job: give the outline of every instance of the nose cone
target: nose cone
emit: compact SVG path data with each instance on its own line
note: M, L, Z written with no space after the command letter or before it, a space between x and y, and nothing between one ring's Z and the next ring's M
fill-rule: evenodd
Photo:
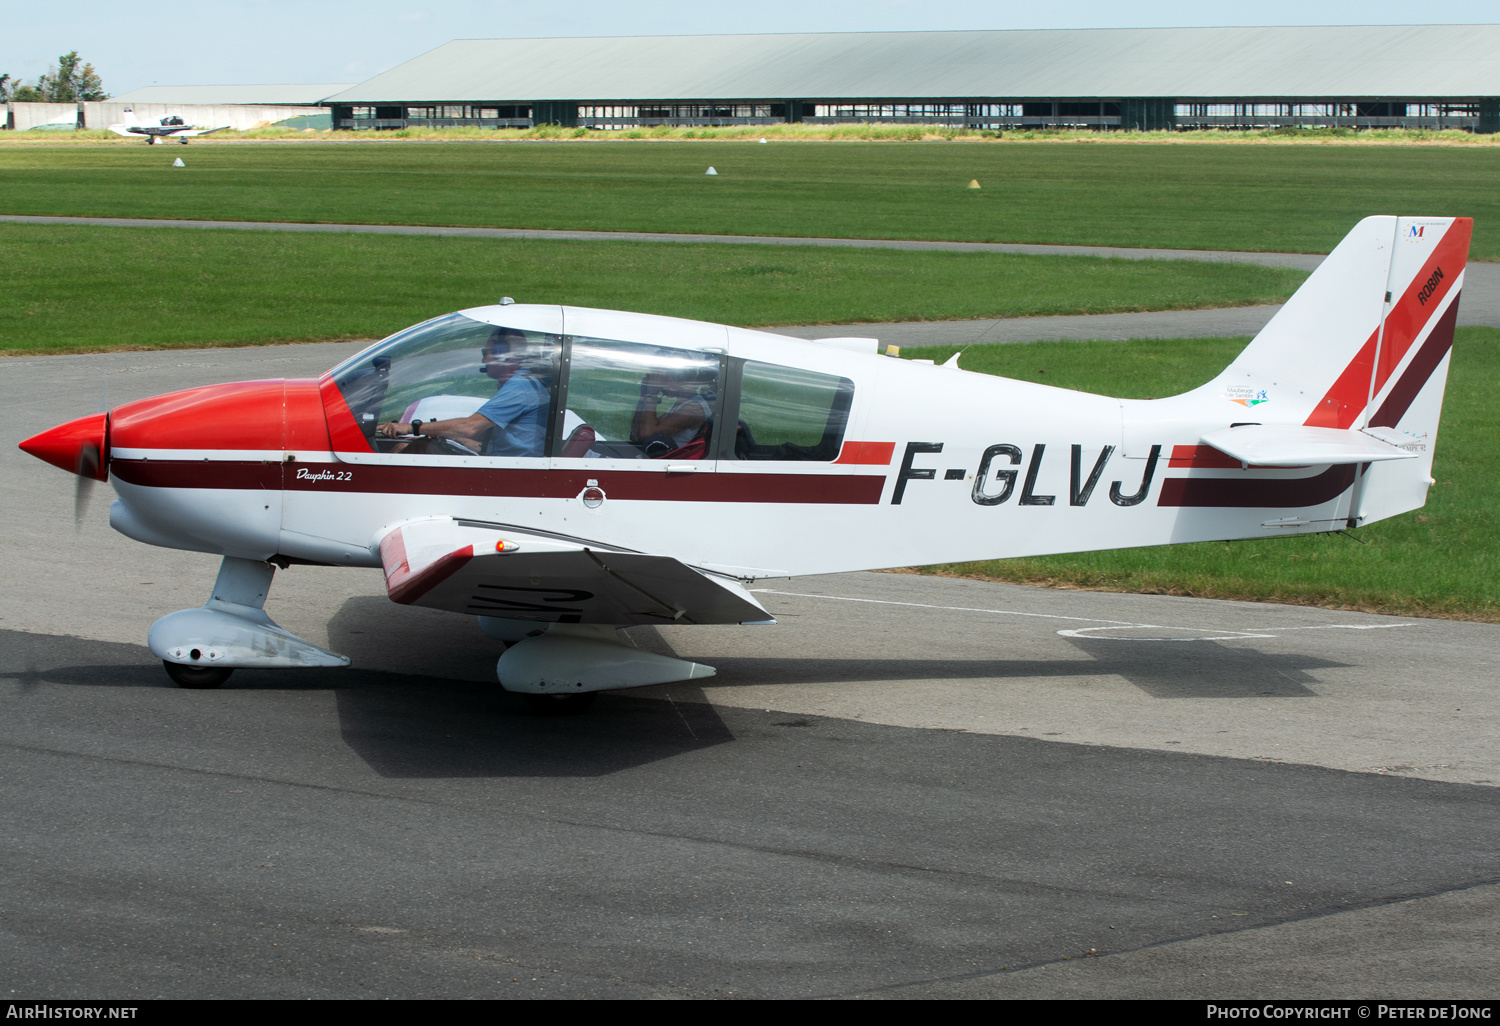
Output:
M19 446L23 451L71 473L102 481L109 477L106 457L109 426L109 415L105 412L72 420L22 441Z

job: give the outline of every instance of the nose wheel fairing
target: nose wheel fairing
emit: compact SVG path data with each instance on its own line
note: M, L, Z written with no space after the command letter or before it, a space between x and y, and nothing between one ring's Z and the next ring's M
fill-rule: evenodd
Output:
M184 687L216 687L229 675L223 671L244 667L288 668L349 666L350 658L309 643L275 624L262 609L276 568L266 562L225 556L209 602L200 608L176 611L156 621L148 632L148 645L155 656L184 670L168 673Z

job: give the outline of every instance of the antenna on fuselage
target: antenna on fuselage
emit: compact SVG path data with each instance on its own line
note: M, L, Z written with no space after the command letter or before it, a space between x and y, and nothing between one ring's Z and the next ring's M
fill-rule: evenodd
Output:
M1049 282L1045 281L1027 296L991 323L980 336L973 340L952 356L942 365L958 367L958 358L973 345L981 343L986 335L1003 320L1043 289Z

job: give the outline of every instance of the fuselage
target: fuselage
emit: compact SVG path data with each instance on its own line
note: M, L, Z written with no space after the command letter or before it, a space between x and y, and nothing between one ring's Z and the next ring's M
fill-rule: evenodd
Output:
M438 515L547 532L649 553L670 553L687 564L749 579L1328 529L1349 517L1354 467L1247 468L1198 442L1204 432L1230 426L1246 409L1207 394L1136 403L719 325L605 311L511 305L464 311L476 323L509 326L557 340L562 357L554 387L556 424L587 421L582 352L618 342L715 361L722 369L712 396L720 414L702 458L652 459L599 450L567 455L559 427L546 454L523 456L390 451L363 429L336 370L317 380L265 381L192 390L120 407L109 418L109 477L120 498L110 518L118 530L141 541L248 558L378 567L380 538L402 522ZM750 457L734 448L731 427L775 441L775 388L752 383L754 374L833 409L824 433ZM401 416L387 393L380 421ZM817 382L834 382L827 400L815 395ZM751 400L756 387L773 397Z

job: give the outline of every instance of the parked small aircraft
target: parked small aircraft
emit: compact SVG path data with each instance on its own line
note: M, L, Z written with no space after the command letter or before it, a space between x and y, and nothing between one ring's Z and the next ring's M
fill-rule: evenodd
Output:
M138 121L132 109L128 108L123 112L126 118L123 122L107 126L110 131L125 137L144 136L149 145L154 145L159 139L174 138L185 146L190 138L228 129L228 125L211 128L197 128L184 122L180 115L167 115L153 123Z
M224 557L208 603L158 619L147 643L183 687L218 687L235 667L339 666L349 662L274 625L262 608L276 568L296 564L381 567L392 601L475 615L483 632L507 645L496 667L501 684L556 712L580 709L599 691L712 675L713 668L625 646L615 629L636 624L772 624L772 616L746 587L758 579L990 558L1353 529L1425 504L1472 220L1381 216L1362 220L1242 353L1214 380L1181 396L1137 402L1073 391L882 356L874 339L803 339L652 315L504 302L438 317L388 337L314 380L255 381L178 391L69 422L20 443L24 451L116 490L110 525L133 540Z

